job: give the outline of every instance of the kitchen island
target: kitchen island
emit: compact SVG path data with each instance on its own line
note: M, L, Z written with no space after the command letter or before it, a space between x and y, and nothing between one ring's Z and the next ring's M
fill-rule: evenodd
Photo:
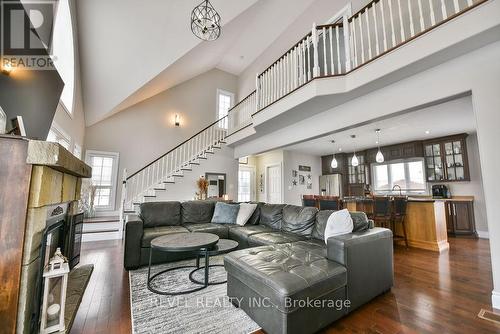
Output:
M447 202L457 202L461 201L470 202L474 201L473 197L467 196L455 197L451 199L435 199L428 197L412 197L408 198L408 202L405 220L408 242L409 246L417 248L429 250L441 253L449 249L447 223L449 214L447 207ZM351 211L363 211L370 215L373 210L373 199L369 198L344 198L344 207ZM403 235L401 224L396 224L395 230L396 235Z

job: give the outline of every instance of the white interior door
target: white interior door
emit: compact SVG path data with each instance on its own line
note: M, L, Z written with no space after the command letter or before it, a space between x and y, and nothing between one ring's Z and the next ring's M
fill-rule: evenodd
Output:
M267 182L266 183L266 195L267 199L266 202L272 204L278 204L282 203L282 180L281 165L274 165L266 167Z

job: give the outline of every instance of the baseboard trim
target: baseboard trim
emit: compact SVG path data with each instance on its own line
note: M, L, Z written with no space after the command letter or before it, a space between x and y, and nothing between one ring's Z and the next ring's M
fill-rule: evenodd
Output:
M500 292L493 290L492 293L492 307L495 309L500 310Z
M484 239L489 239L489 232L487 231L479 231L478 229L477 233L479 238Z

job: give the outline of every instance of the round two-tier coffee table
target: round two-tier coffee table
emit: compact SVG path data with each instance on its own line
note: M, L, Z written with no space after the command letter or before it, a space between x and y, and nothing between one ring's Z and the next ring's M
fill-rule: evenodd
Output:
M209 257L230 252L238 247L238 243L235 241L222 239L221 241L216 234L192 232L194 233L179 233L157 237L151 241L151 245L148 270L147 288L154 293L165 295L178 295L190 293L201 290L210 285L226 283L224 282L209 282L209 268L222 265L210 265ZM194 268L189 274L190 281L201 286L181 291L176 291L160 290L152 286L153 280L164 273L186 268ZM192 252L196 257L196 265L187 265L174 267L166 269L151 275L151 263L153 251L166 252ZM205 269L204 276L204 281L199 281L193 278L193 274L201 269ZM204 257L205 261L204 266L200 267L200 257Z

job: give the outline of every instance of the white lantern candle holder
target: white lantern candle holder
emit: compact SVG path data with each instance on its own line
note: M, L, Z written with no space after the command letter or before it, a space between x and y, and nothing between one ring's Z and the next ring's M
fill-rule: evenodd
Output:
M68 279L68 275L70 270L68 264L58 248L46 267L43 274L44 280L44 291L40 331L41 334L52 333L66 330L65 328L64 314Z

